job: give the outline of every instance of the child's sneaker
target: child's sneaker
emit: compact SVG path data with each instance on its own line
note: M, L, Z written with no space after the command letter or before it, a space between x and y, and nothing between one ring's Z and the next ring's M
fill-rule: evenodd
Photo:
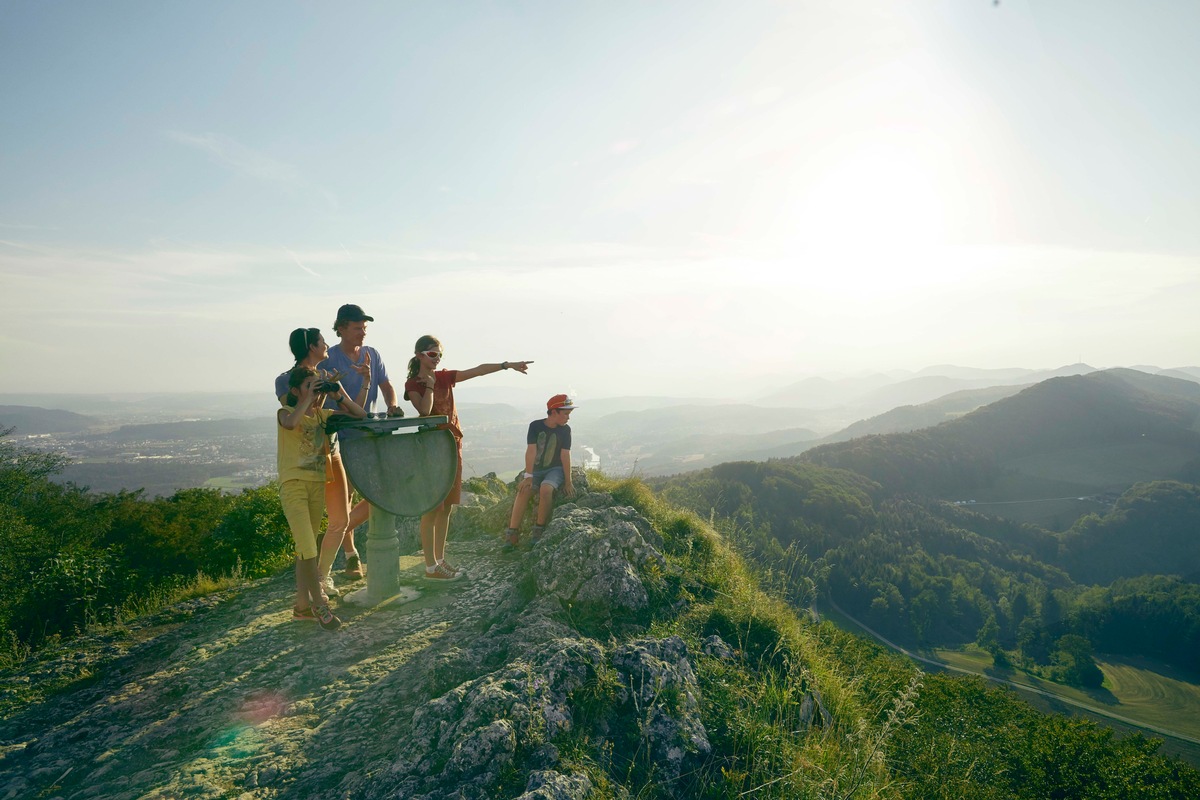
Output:
M311 609L312 612L323 630L331 631L336 630L341 627L341 620L333 614L328 605L320 605Z
M544 534L545 526L535 524L532 528L530 538L530 542L531 546L536 546L541 540Z
M438 564L433 571L426 569L424 578L427 580L438 582L448 582L458 580L461 575L446 568L445 564Z
M328 598L338 598L342 595L335 585L331 575L327 575L322 579L321 584L323 590Z
M343 573L348 578L357 580L363 578L365 574L359 554L346 555L346 561Z
M520 534L518 530L513 528L506 528L503 534L503 539L501 547L501 551L508 552L514 550L519 546L520 540Z
M298 621L307 621L316 622L317 618L311 607L309 608L301 609L293 608L293 620Z

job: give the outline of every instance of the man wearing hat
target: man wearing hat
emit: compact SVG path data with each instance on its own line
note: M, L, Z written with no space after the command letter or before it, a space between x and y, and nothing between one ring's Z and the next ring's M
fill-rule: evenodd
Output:
M531 533L531 544L538 544L552 511L554 489L561 488L566 497L574 496L570 462L571 430L569 424L570 414L576 407L568 394L557 394L548 400L546 418L533 421L529 425L525 458L525 470L517 492L508 527L504 534L503 549L511 550L519 544L519 528L529 500L534 491L538 491L539 501L535 523Z
M381 357L375 348L363 345L368 323L374 321L373 317L366 315L360 305L346 304L339 307L333 330L341 340L338 345L330 348L326 360L319 365L321 369L343 373L342 385L355 398L362 386L366 373L370 376L370 387L364 409L370 412L379 394L383 396L389 414L402 414L402 410L397 406L397 394ZM363 368L364 364L369 366L369 373Z
M355 304L344 304L338 310L333 329L340 339L339 344L330 348L327 357L320 365L320 369L343 374L341 382L346 392L358 398L364 382L368 382L368 394L363 408L370 413L380 393L389 415L403 415L403 411L397 404L397 393L389 377L383 359L375 348L364 345L367 323L375 320ZM360 579L363 575L362 563L355 546L354 533L356 527L366 521L371 510L368 500L361 500L350 512L343 544L346 555L346 576ZM339 435L354 435L350 431Z

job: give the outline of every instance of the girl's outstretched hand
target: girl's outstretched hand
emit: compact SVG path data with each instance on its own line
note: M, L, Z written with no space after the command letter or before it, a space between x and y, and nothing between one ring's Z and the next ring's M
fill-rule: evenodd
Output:
M514 361L510 362L507 362L508 368L515 370L523 374L527 374L528 369L528 365L534 363L533 361Z

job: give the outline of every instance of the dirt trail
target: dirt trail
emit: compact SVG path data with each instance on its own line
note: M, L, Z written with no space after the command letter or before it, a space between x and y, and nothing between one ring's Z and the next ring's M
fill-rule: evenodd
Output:
M291 619L293 577L287 573L240 589L185 604L131 624L126 637L98 637L68 657L94 672L94 681L33 706L0 723L0 798L135 798L300 796L300 786L344 786L334 797L390 768L403 748L414 710L440 688L439 673L461 645L479 634L511 591L525 555L501 556L492 538L453 542L453 552L469 578L447 585L425 582L419 557L402 558L402 581L422 593L416 601L362 610L344 604L335 610L346 624L336 634Z

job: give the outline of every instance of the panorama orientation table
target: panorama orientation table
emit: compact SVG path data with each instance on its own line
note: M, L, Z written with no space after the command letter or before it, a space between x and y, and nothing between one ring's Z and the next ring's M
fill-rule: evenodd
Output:
M366 586L344 596L343 602L364 606L375 606L401 597L399 558L400 546L396 531L396 517L418 518L439 505L453 486L457 470L457 446L451 431L442 427L449 421L446 416L407 418L381 415L358 419L340 416L331 419L329 430L338 432L342 461L350 482L371 504L367 542L365 546Z

